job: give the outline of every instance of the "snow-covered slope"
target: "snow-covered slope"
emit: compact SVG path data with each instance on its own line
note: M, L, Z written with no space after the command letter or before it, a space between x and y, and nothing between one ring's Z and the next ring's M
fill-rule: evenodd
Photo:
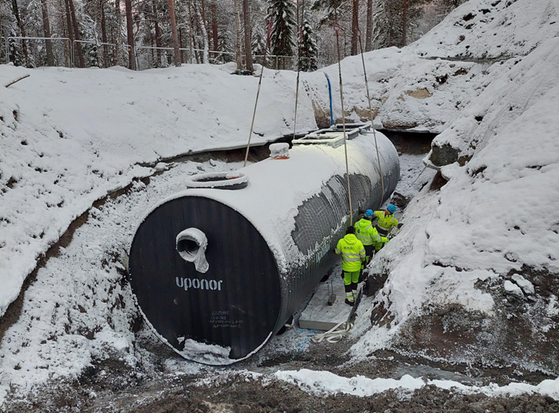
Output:
M379 326L368 332L354 348L357 358L393 340L392 344L433 358L442 357L457 362L502 366L511 364L556 375L559 371L559 360L550 345L557 340L559 282L559 212L556 207L559 200L559 116L559 37L543 40L543 33L551 33L541 28L524 34L528 43L538 46L531 53L493 64L486 70L484 90L472 99L459 116L433 143L433 148L426 162L441 165L441 174L449 180L439 191L426 188L407 208L404 218L405 224L398 236L398 242L391 242L375 259L373 273L388 273L388 280L378 297L375 319ZM546 27L552 19L547 13L555 10L550 3L519 1L507 10L508 22L519 33L528 14ZM478 35L478 45L484 38L490 51L495 38L502 39L489 30ZM509 14L515 5L514 20ZM442 26L438 32L447 32Z

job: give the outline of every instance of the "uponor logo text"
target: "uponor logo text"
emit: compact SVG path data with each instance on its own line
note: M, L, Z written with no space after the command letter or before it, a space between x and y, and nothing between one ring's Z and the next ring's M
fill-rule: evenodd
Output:
M176 277L176 283L177 287L182 288L186 291L190 289L209 290L216 291L214 290L221 291L223 280L212 280L192 278L184 278Z

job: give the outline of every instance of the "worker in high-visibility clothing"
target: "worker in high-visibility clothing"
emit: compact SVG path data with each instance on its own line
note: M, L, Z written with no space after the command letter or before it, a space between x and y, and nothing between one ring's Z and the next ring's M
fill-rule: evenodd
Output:
M376 228L380 236L387 237L390 232L393 228L398 226L398 221L394 215L396 208L393 204L387 206L385 211L374 211L374 217L378 218L378 222L376 224ZM382 246L380 244L379 250Z
M335 249L335 253L342 256L342 268L344 275L344 283L346 295L345 303L349 305L353 306L357 293L357 288L361 267L361 262L366 260L365 250L361 241L359 241L355 235L355 227L351 226L347 228L346 234L343 238L339 240Z
M379 251L383 244L389 241L387 237L380 237L376 228L372 223L372 219L374 218L374 214L372 210L368 209L360 220L355 223L355 236L363 243L366 254L366 259L362 266L363 270L370 260L375 250Z

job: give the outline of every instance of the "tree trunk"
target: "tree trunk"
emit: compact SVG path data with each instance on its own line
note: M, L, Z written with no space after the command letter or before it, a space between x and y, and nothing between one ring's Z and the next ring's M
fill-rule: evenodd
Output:
M16 19L18 27L20 31L22 37L26 37L26 35L25 28L21 19L17 2L17 0L13 0L12 3L13 9L13 13ZM28 60L28 55L27 46L24 39L23 39L22 44L22 50L24 58L25 63L27 66Z
M183 40L183 36L182 29L180 26L178 30L179 34L179 38L180 54L181 64L185 62L184 56L184 52L183 47L184 49Z
M246 69L252 72L253 70L252 47L251 36L252 31L250 11L249 0L243 0L244 29L245 33L245 42L246 64Z
M407 10L408 6L407 4L407 0L403 0L402 13L402 42L401 47L405 47L407 43Z
M174 63L176 67L181 67L180 54L177 31L175 13L174 4L174 0L168 0L169 9L172 32L172 36L174 53Z
M206 17L206 11L205 0L201 0L201 15L203 23L204 33L205 36L208 41L208 45L209 43L209 38L210 34L208 26L208 21Z
M214 0L211 5L212 21L212 30L213 50L217 51L219 46L218 39L218 33L217 12L217 8Z
M116 37L114 42L116 45L115 53L116 55L116 62L115 62L117 66L121 66L121 41L122 43L121 34L121 17L120 0L115 0L115 12L117 24L117 30Z
M373 0L367 0L366 26L366 35L365 50L367 51L371 51L372 49L372 44L373 22Z
M359 21L359 0L353 0L352 17L352 26L351 49L351 55L355 55L358 53Z
M234 0L235 11L236 31L236 54L237 70L242 70L243 66L242 57L242 38L241 15L241 9L240 4L241 0Z
M44 37L49 38L51 37L50 25L46 0L41 0L41 6L43 22L43 27ZM46 40L46 48L47 66L54 66L54 57L52 47L52 40Z
M69 12L71 24L71 27L69 27L69 31L73 31L73 38L77 41L81 40L81 38L73 1L74 0L66 0L67 4L67 9ZM82 51L81 45L79 42L74 44L74 52L77 53L78 61L78 67L84 68L85 66L84 57Z
M194 49L194 20L192 16L192 8L191 1L188 1L188 18L190 23L189 38L190 60L191 65L193 62L194 57L198 58L195 56Z
M65 48L65 62L67 67L74 65L72 53L73 32L71 28L71 24L69 8L68 3L64 0L60 0L60 7L63 5L65 10L66 24L62 24L64 37L70 38L70 44L68 48ZM68 64L68 60L70 60L70 64Z
M203 50L201 54L201 59L202 63L209 63L208 53L209 55L209 48L208 33L206 25L205 20L200 12L199 8L195 5L194 9L195 13L199 32L202 38L203 45L201 46Z
M154 49L154 36L149 36L149 47L150 45L149 53L151 54L151 58L152 62L151 67L159 67L158 65L158 61L156 52L159 51Z
M127 25L127 38L129 58L129 69L136 70L134 37L133 31L132 8L131 4L131 0L125 0L125 4Z
M162 47L161 42L161 30L159 25L156 0L153 0L152 4L154 19L155 40L155 44L157 48ZM157 62L155 66L155 67L159 67L161 63L161 49L156 49L156 56Z
M75 67L75 63L73 57L73 46L74 36L72 26L70 10L69 5L67 0L64 0L65 11L66 19L66 25L67 29L68 37L70 40L70 56L71 64Z
M99 0L100 11L101 23L101 39L102 43L108 43L107 31L106 30L106 20L104 8L104 0ZM108 49L106 44L102 45L103 51L103 66L108 67L110 66Z

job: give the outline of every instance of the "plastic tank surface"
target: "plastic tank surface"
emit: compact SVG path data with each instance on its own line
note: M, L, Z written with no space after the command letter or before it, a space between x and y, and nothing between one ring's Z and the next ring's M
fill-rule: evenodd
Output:
M349 224L349 208L344 145L339 145L341 132L333 132L327 136L308 140L303 139L290 150L288 159L268 159L233 172L215 185L213 179L190 180L189 188L159 203L141 222L132 241L129 260L129 276L133 292L146 321L152 326L157 335L182 356L190 360L213 365L226 365L245 359L263 347L312 293L320 281L341 259L332 251ZM400 173L398 155L392 143L381 133L376 132L381 167L379 172L375 140L372 132L359 129L347 141L351 196L354 221L358 219L358 213L368 208L378 208L395 189ZM384 179L384 193L381 188L381 173Z

